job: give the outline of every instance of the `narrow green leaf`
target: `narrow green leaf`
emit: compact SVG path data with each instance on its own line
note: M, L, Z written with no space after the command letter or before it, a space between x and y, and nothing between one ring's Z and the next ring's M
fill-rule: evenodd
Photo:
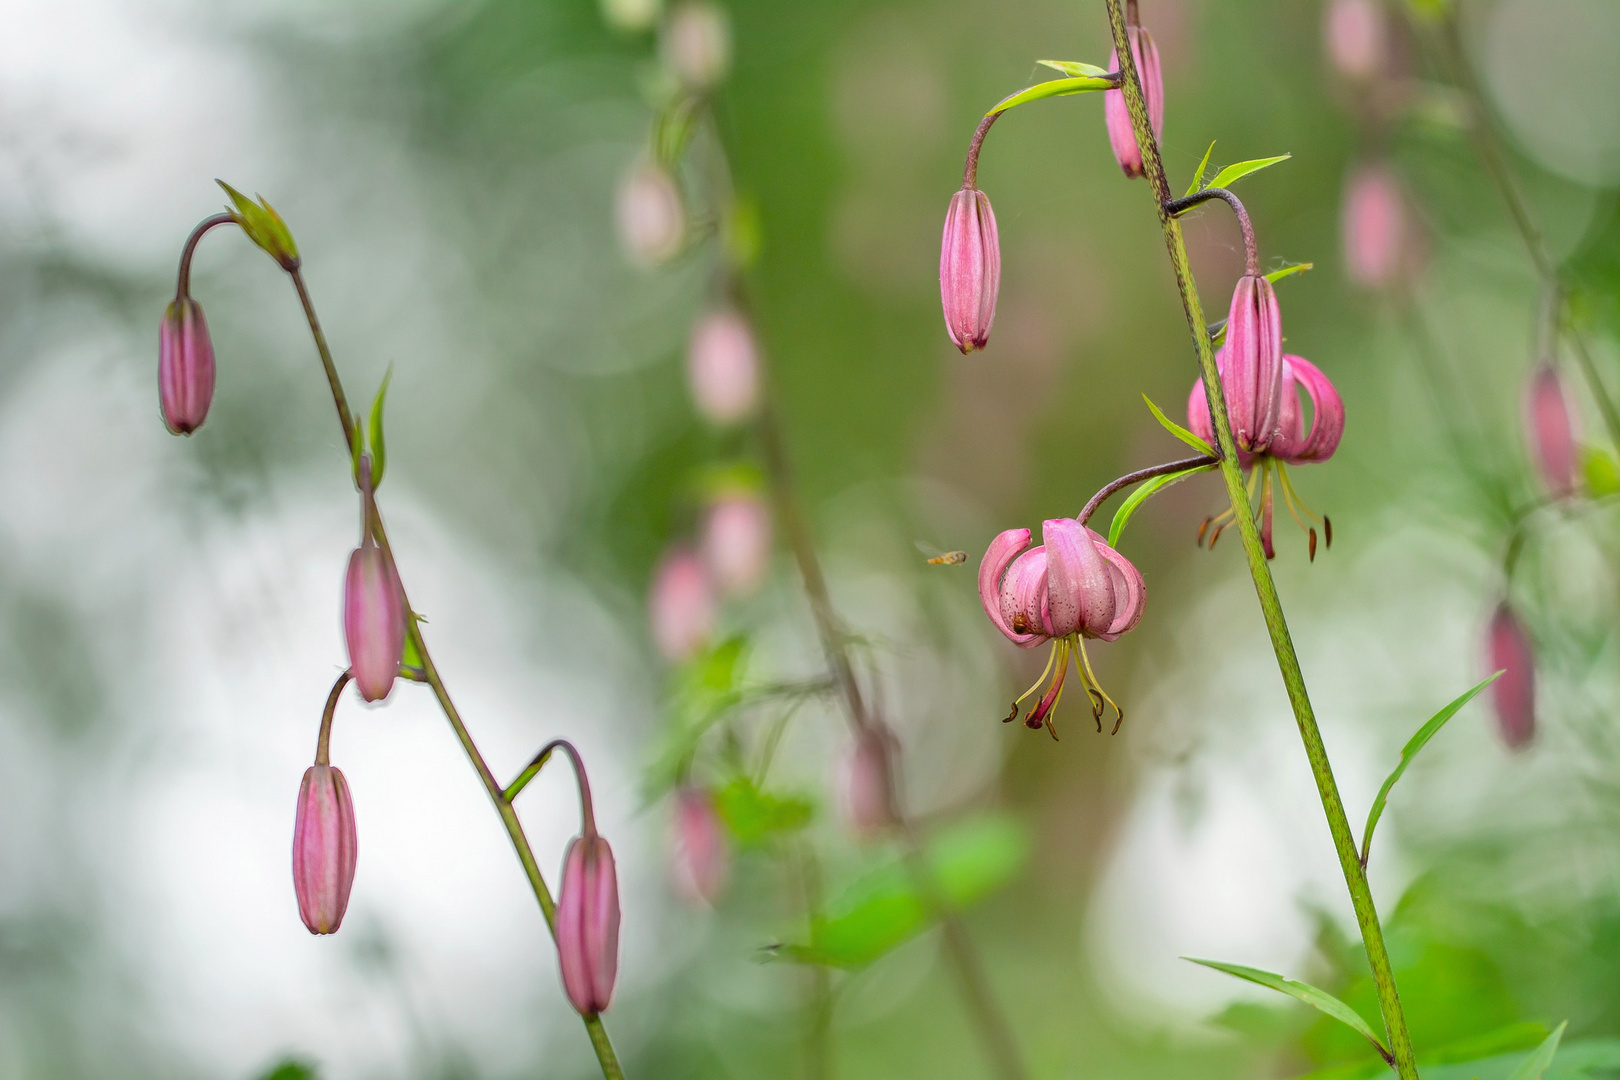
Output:
M1276 270L1269 272L1264 275L1269 282L1274 283L1287 277L1306 272L1314 268L1314 263L1294 263L1286 265Z
M421 669L426 666L417 644L416 635L407 633L401 661L403 666ZM418 622L423 621L413 613L411 619L413 626Z
M1539 1080L1551 1065L1556 1054L1562 1036L1567 1026L1567 1021L1559 1025L1536 1050L1531 1053L1510 1076L1507 1080Z
M742 682L747 670L748 638L738 635L728 638L682 666L677 673L668 704L668 721L664 724L657 748L643 778L642 797L649 805L678 783L698 745L706 733L743 699Z
M1199 190L1216 142L1212 141L1203 158L1185 195L1190 196Z
M381 484L386 465L386 449L384 437L383 416L385 401L392 375L392 365L390 365L380 386L371 408L369 419L369 438L372 454L372 480L374 488Z
M1144 394L1143 399L1158 422L1168 431L1178 439L1202 453L1217 457L1216 450L1194 433L1172 421Z
M1106 69L1081 62L1056 60L1037 60L1038 64L1057 70L1068 76L1094 78L1105 77L1111 74Z
M1342 1022L1369 1040L1387 1062L1392 1057L1371 1028L1360 1015L1340 1000L1314 986L1254 968L1191 957L1182 957L1189 961L1277 991L1293 997Z
M1400 761L1386 779L1372 803L1366 823L1361 851L1361 863L1366 866L1370 853L1370 845L1374 829L1385 807L1387 796L1415 757L1449 720L1454 715L1475 696L1503 673L1497 671L1447 705L1432 717L1415 733L1402 750Z
M1046 81L1027 88L1004 99L987 112L986 116L992 116L1026 103L1052 97L1112 89L1114 84L1108 79L1091 77L1073 77Z
M300 265L297 249L290 232L282 218L262 196L256 203L223 180L215 181L226 192L232 204L229 210L236 221L252 241L290 272Z
M1601 447L1587 446L1583 452L1583 471L1585 483L1588 492L1592 497L1597 498L1620 493L1620 465L1612 455Z
M758 789L748 777L738 776L715 792L714 799L717 812L738 844L743 847L757 847L783 833L796 831L808 825L814 816L814 807L807 799L795 796L778 796Z
M1240 178L1291 158L1291 153L1278 156L1241 162L1223 168L1205 187L1209 188L1224 188L1229 187Z
M1119 537L1125 526L1140 506L1156 493L1196 473L1214 468L1213 463L1155 477L1139 485L1117 510L1110 527L1108 541L1109 547L1117 547Z

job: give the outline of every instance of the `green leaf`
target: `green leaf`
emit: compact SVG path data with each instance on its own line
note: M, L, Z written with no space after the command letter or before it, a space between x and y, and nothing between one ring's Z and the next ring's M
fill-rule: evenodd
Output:
M1072 77L1038 83L1004 99L987 112L986 116L992 116L1026 103L1052 97L1104 90L1114 89L1114 83L1108 79L1091 77Z
M1194 467L1177 472L1154 477L1138 486L1117 510L1109 530L1108 545L1115 548L1123 529L1138 508L1157 492L1194 474L1214 468L1214 463Z
M1189 196L1195 193L1200 189L1215 143L1212 141L1197 169L1192 183L1184 195Z
M1291 158L1291 153L1278 156L1241 162L1225 167L1210 181L1206 188L1226 188L1243 177Z
M421 669L425 667L425 663L416 641L416 635L407 633L401 661L402 666ZM421 617L412 612L411 619L412 626L420 633L415 624L421 621Z
M1288 277L1309 271L1314 268L1314 263L1294 263L1288 264L1276 270L1269 272L1264 275L1267 281L1274 283Z
M238 224L252 240L289 272L299 268L300 259L290 231L281 217L263 196L256 203L222 180L216 180L218 184L227 194L233 204L228 208Z
M649 803L660 797L680 781L701 739L725 714L743 699L742 681L747 669L748 639L739 635L726 639L687 663L677 672L670 697L669 714L660 745L643 779L643 798Z
M1081 62L1056 60L1037 60L1038 64L1057 70L1068 76L1094 78L1105 77L1111 74L1106 69Z
M1585 485L1589 494L1596 498L1620 493L1620 465L1612 454L1600 447L1588 446L1583 449L1583 470Z
M386 395L392 378L392 366L390 365L381 384L370 411L369 422L369 438L372 455L372 482L374 490L381 483L386 465L386 450L383 426L383 414Z
M312 1064L296 1058L285 1058L260 1075L259 1080L317 1080L319 1074Z
M1384 809L1388 794L1415 757L1449 720L1454 715L1475 696L1503 673L1499 670L1454 700L1429 719L1407 743L1401 753L1400 761L1386 779L1372 803L1365 826L1360 858L1364 867L1367 863L1374 829Z
M1313 986L1254 968L1191 957L1182 957L1189 961L1286 994L1317 1009L1327 1015L1347 1025L1370 1041L1386 1061L1390 1060L1390 1054L1362 1017L1342 1001Z
M814 815L814 808L808 799L795 796L781 797L760 790L747 777L738 776L715 792L714 799L717 812L738 844L743 847L759 847L782 833L799 830L809 824Z
M896 860L862 877L839 894L812 928L810 945L789 946L784 952L799 961L848 968L863 967L926 929L937 919L931 903L919 887L913 867ZM925 846L924 859L938 896L953 909L967 907L1007 884L1024 866L1031 846L1026 828L1007 815L992 815L952 825L933 836Z
M1212 456L1217 456L1215 449L1194 433L1172 421L1144 394L1143 399L1159 423L1174 436L1199 452Z
M1510 1076L1507 1080L1540 1080L1552 1063L1567 1025L1567 1021L1559 1025L1536 1050L1531 1053Z

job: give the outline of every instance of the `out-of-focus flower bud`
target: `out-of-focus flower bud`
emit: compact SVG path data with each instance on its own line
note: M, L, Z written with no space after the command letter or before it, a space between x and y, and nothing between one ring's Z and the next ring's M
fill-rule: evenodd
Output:
M1542 362L1536 369L1529 386L1526 401L1526 417L1529 440L1540 475L1550 493L1559 498L1568 498L1576 491L1578 458L1573 421L1564 385L1556 367L1551 362Z
M665 62L684 84L696 90L706 90L721 81L729 69L731 47L730 28L725 13L717 6L704 0L686 0L672 11L663 29L661 47Z
M715 424L728 424L747 418L756 408L759 390L759 362L756 340L746 320L728 307L706 313L694 326L689 342L687 357L688 378L695 406L701 415Z
M571 841L565 854L556 919L556 936L565 991L572 1005L584 1015L605 1012L611 1001L617 972L620 911L614 859L608 842L588 826L585 834Z
M702 553L713 577L721 590L729 594L751 593L760 584L769 566L772 536L772 519L769 506L762 498L751 493L732 493L721 498L708 507L702 535Z
M685 209L675 181L666 170L649 162L642 162L633 167L620 183L616 204L617 225L622 246L631 261L644 266L655 266L670 260L681 250L685 236Z
M730 849L724 826L710 793L697 787L684 787L675 796L675 848L673 853L672 876L677 892L693 903L713 904L724 890L730 872Z
M1332 65L1345 77L1359 81L1372 80L1386 69L1389 47L1389 30L1384 10L1379 0L1332 0L1325 10L1323 27L1325 51Z
M301 784L295 822L292 861L294 885L302 921L313 934L329 934L338 931L347 906L353 882L357 858L357 838L353 804L345 778L338 768L317 764L306 770Z
M706 565L698 555L685 548L677 548L667 554L656 569L649 597L649 615L654 639L662 655L669 660L677 663L689 659L704 647L713 631L717 613L713 586Z
M1280 311L1272 285L1262 276L1255 274L1239 278L1230 307L1220 370L1225 387L1226 403L1237 446L1244 452L1256 453L1267 450L1277 430L1281 400L1282 366Z
M996 221L987 195L974 187L965 187L952 196L943 232L940 266L940 283L945 322L952 342L965 354L985 347L994 317L999 288L1000 254Z
M861 732L845 760L841 780L844 812L849 825L859 834L870 836L887 829L898 821L898 811L893 783L893 770L899 747L892 733L880 724L874 724Z
M1162 138L1164 122L1164 95L1162 71L1159 55L1149 32L1143 27L1129 27L1127 30L1153 132L1156 138ZM1125 175L1132 178L1144 176L1144 169L1141 154L1131 122L1123 90L1109 90L1104 93L1105 120L1112 149ZM1110 71L1119 71L1119 58L1116 48L1110 56Z
M1536 727L1535 704L1535 668L1533 647L1526 630L1507 602L1503 600L1492 614L1487 633L1487 663L1490 670L1504 672L1490 686L1500 737L1509 749L1521 749L1533 739Z
M343 620L351 670L362 697L368 701L380 701L389 694L398 672L407 632L403 591L395 567L369 534L349 559L345 582Z
M176 298L167 308L160 330L160 401L165 424L173 434L189 434L201 426L209 409L215 386L215 358L203 311L196 301L187 296Z
M1342 241L1347 274L1354 283L1367 288L1386 288L1396 283L1413 260L1413 241L1412 226L1399 180L1387 166L1375 162L1357 168L1347 179L1341 216Z
M642 31L650 28L658 17L661 6L660 0L600 0L603 16L609 24L617 29L629 32Z

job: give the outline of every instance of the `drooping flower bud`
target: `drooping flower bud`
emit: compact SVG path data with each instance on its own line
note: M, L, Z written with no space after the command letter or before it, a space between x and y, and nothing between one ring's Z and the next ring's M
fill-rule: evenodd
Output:
M1024 550L1032 537L1028 529L1006 530L987 549L978 574L981 603L992 621L1012 642L1028 649L1047 640L1074 634L1111 641L1132 629L1140 619L1145 605L1145 587L1139 572L1129 560L1109 546L1103 537L1071 518L1043 521L1043 545Z
M652 163L642 162L633 167L621 182L616 201L617 226L622 246L632 261L643 266L656 266L669 260L681 251L685 236L685 209L675 181L666 170Z
M391 690L401 662L407 631L403 590L393 563L368 534L349 560L345 581L343 621L351 670L362 697L369 702L383 700Z
M689 659L705 646L713 630L717 612L713 586L706 566L699 556L685 548L675 548L667 554L656 569L649 596L649 617L655 642L664 658L677 663Z
M176 298L167 308L160 329L160 401L165 424L172 433L188 435L202 425L210 407L215 385L215 358L203 311L196 301L187 296Z
M881 724L873 724L862 731L844 761L841 779L844 814L851 828L861 835L872 836L893 826L899 820L892 772L899 745L892 733Z
M348 903L357 863L357 836L352 800L343 774L335 767L319 764L306 770L301 784L295 822L292 859L294 885L302 920L312 934L330 934L338 931Z
M1238 280L1230 307L1220 371L1225 389L1226 403L1238 449L1256 454L1267 449L1277 430L1281 398L1282 364L1280 310L1271 283L1259 274L1249 274Z
M1145 28L1132 25L1127 31L1152 129L1156 138L1162 138L1164 122L1164 91L1160 58L1151 36ZM1111 146L1118 162L1127 177L1136 178L1144 175L1143 160L1130 119L1123 89L1105 91L1104 107L1106 124ZM1120 70L1117 47L1110 56L1110 71Z
M1332 65L1345 77L1358 81L1368 81L1382 73L1386 66L1389 44L1386 17L1380 0L1332 0L1325 10L1323 28L1325 50Z
M689 786L681 789L675 796L675 840L672 865L672 877L677 891L691 903L713 904L724 890L730 872L730 847L723 822L716 808L713 796L703 789Z
M605 1012L611 1001L617 972L620 911L614 859L608 842L588 826L585 834L571 841L565 854L556 919L556 936L564 987L571 1004L584 1015Z
M1526 630L1507 602L1503 600L1494 611L1487 632L1487 663L1490 670L1504 672L1490 686L1500 737L1509 749L1522 749L1534 737L1536 725L1535 706L1535 668L1533 647Z
M731 46L730 29L725 12L706 0L687 0L672 11L663 29L661 47L665 62L682 83L696 90L707 90L724 78L729 67Z
M772 513L766 501L753 493L740 492L723 496L709 507L705 518L702 539L702 553L714 580L723 592L730 594L745 594L757 589L769 566L772 536Z
M1573 420L1563 382L1556 367L1551 362L1543 362L1536 368L1529 386L1526 401L1526 416L1529 440L1540 476L1551 494L1559 498L1567 498L1575 493L1577 482L1577 451Z
M1341 216L1342 241L1347 275L1354 283L1367 288L1386 288L1396 283L1411 262L1412 228L1399 180L1387 166L1376 162L1358 167L1347 179Z
M994 317L999 288L1000 256L997 226L988 196L976 188L965 186L952 197L944 226L940 264L940 285L945 321L951 341L965 354L985 347Z
M748 418L757 407L759 386L759 361L755 337L746 320L734 310L720 308L705 314L694 326L688 345L687 372L694 405L703 417L716 424L729 424Z

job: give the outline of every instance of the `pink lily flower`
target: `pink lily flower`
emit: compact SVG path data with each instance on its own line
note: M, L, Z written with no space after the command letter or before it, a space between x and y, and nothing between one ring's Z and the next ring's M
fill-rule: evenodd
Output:
M1574 424L1567 393L1557 368L1550 362L1544 362L1536 368L1527 392L1525 409L1528 433L1535 463L1542 480L1549 491L1555 498L1568 498L1576 492L1578 456Z

